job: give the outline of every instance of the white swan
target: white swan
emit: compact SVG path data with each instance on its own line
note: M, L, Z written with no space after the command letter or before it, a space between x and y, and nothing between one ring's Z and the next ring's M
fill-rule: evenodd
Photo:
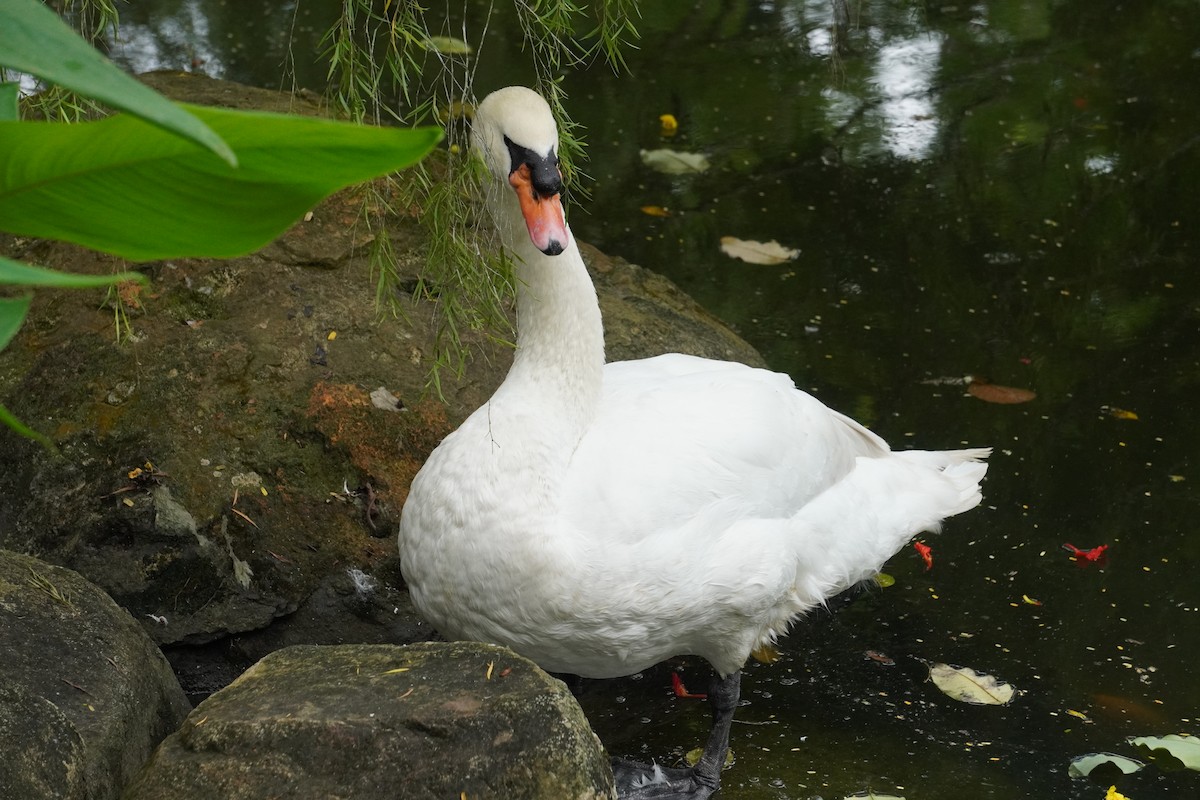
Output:
M473 140L495 178L487 199L503 239L517 262L519 335L513 366L494 396L440 444L417 475L404 508L399 537L404 575L417 609L446 637L505 644L548 670L598 678L628 675L676 655L691 654L708 659L720 677L713 684L714 727L703 758L693 770L661 770L620 762L615 765L621 797L708 797L717 787L739 689L740 669L753 649L773 642L797 616L880 569L912 536L978 504L988 449L892 452L881 438L796 388L787 376L742 365L675 354L604 365L602 325L595 292L561 209L556 127L547 104L531 90L512 86L487 96L475 114Z

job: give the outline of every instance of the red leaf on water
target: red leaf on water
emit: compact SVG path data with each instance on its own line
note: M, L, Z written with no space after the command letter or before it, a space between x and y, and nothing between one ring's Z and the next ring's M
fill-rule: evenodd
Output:
M915 549L921 557L925 564L926 571L930 570L933 565L932 548L924 543L918 541L913 544Z
M991 383L979 378L973 378L967 387L968 393L977 398L986 402L1001 404L1017 404L1031 401L1037 397L1036 393L1027 389L1011 387Z

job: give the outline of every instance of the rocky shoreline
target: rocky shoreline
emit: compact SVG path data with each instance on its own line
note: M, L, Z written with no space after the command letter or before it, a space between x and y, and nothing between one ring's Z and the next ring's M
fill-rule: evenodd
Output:
M491 393L507 369L512 354L479 336L469 341L474 354L461 380L443 382L444 404L428 397L424 387L434 346L435 304L411 303L408 319L377 319L362 234L353 228L359 202L352 191L335 196L263 252L227 261L183 260L142 265L154 286L131 304L133 338L115 342L112 310L97 292L39 292L25 327L0 357L0 402L58 443L60 458L6 431L0 432L0 594L0 752L0 798L130 798L267 796L268 790L292 797L397 797L397 783L413 775L402 796L477 797L606 797L612 794L602 749L561 684L512 654L481 645L422 644L435 634L413 613L400 577L394 532L409 482L435 444ZM750 347L661 276L585 247L606 320L609 358L634 358L670 351L762 363ZM157 74L147 81L178 100L317 113L307 99L187 75ZM0 237L0 252L14 258L79 272L109 272L115 260L63 244ZM395 217L388 225L400 261L415 279L425 247L415 220ZM480 761L479 752L446 749L459 730L491 743L499 762ZM575 754L552 763L536 761L544 748ZM404 670L383 691L377 682L389 669ZM415 712L417 696L443 710ZM415 730L439 745L433 750L413 738ZM579 783L546 785L550 773Z

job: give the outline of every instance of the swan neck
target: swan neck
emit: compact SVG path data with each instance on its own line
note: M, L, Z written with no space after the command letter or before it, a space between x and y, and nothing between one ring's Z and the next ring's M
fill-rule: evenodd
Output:
M528 381L544 399L555 399L589 415L599 395L604 353L602 324L595 290L572 235L565 251L555 256L545 255L531 245L514 249L518 287L518 325L517 348L508 381Z

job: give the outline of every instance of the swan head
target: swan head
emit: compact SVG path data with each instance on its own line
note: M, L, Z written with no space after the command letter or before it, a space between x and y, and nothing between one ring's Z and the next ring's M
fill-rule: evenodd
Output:
M472 141L491 174L502 187L505 183L511 188L533 246L546 255L558 255L566 249L569 237L561 203L563 183L559 168L557 128L550 107L541 96L527 88L514 86L498 90L488 95L476 108L472 129Z

